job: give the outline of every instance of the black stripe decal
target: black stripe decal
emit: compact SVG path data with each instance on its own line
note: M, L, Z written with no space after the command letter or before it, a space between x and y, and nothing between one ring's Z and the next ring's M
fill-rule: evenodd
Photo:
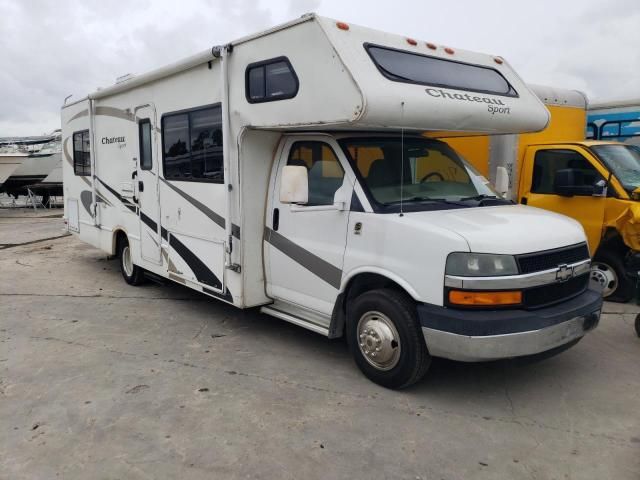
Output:
M299 246L277 232L265 226L265 240L284 254L336 289L340 288L342 276L342 271L330 263Z
M141 211L139 212L141 221L149 227L153 232L157 232L157 223Z
M224 218L196 199L192 197L185 192L175 186L164 179L160 179L170 188L180 195L198 209L209 218L223 229L225 228L226 223ZM232 235L240 240L240 227L232 223Z
M214 288L220 289L223 286L217 276L191 251L181 242L177 238L175 235L171 235L169 239L169 244L185 262L193 272L198 282L208 285Z

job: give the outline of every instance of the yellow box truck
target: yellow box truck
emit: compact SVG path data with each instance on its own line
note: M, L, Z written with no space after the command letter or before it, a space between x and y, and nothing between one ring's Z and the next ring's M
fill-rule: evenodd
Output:
M456 137L449 133L437 134L468 160L509 198L516 202L556 212L576 219L584 227L593 259L591 278L602 286L604 296L613 301L628 301L633 297L640 264L640 147L616 142L585 140L587 99L581 92L540 86L530 86L550 111L550 122L545 130L531 134Z

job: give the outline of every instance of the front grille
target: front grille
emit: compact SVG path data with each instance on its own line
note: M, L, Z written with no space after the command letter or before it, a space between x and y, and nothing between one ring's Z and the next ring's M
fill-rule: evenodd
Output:
M545 306L565 300L577 295L586 290L589 282L589 274L585 274L569 279L568 281L545 285L528 289L523 291L523 303L526 308L537 308Z
M562 264L570 264L589 259L589 251L586 243L577 245L528 254L518 255L516 257L519 267L520 273L524 274L552 269L557 267Z

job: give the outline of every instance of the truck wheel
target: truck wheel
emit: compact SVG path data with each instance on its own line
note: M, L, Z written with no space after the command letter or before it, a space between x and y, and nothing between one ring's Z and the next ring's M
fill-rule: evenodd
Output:
M351 352L359 369L372 381L385 387L393 389L405 388L415 383L423 377L429 366L431 361L418 320L414 303L404 295L393 290L381 289L368 292L358 296L348 308L347 317L347 338Z
M127 238L123 237L119 243L119 256L121 271L126 282L131 285L137 286L144 283L145 278L143 269L133 263L131 249Z
M627 302L633 298L635 287L633 279L627 276L623 261L621 256L609 251L604 251L597 254L592 262L591 275L591 280L602 286L603 290L603 297L609 301L620 302Z
M635 328L637 336L640 337L640 315L639 313L636 317L635 322Z

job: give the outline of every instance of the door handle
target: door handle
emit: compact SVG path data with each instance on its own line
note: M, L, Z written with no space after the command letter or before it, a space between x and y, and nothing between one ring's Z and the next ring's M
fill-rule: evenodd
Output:
M273 212L272 221L272 229L275 231L277 231L279 227L279 210L278 208L274 208Z
M140 181L139 179L138 184L138 190L139 192L143 192L144 190L144 185L143 181Z

